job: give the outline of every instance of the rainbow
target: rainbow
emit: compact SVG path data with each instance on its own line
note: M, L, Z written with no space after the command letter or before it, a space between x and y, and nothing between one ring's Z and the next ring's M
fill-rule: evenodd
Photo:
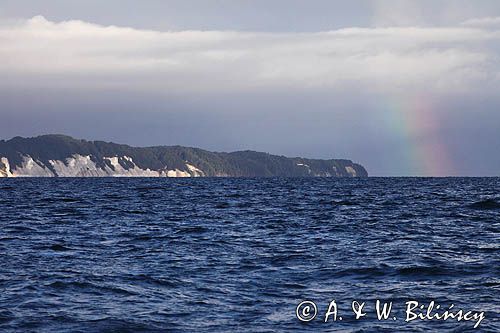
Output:
M414 97L407 97L393 98L389 104L388 112L385 112L385 123L388 130L396 136L399 141L400 162L403 170L408 170L409 175L422 176L447 176L455 174L454 164L451 159L447 148L441 135L441 126L442 122L431 97L421 95Z

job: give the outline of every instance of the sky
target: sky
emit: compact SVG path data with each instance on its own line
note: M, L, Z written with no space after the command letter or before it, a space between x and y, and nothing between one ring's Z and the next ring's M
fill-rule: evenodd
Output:
M500 176L500 0L355 0L351 1L319 0L72 0L0 0L0 139L56 133L92 140L102 140L139 146L162 145L186 145L215 151L256 150L282 155L315 158L347 158L363 164L372 176Z

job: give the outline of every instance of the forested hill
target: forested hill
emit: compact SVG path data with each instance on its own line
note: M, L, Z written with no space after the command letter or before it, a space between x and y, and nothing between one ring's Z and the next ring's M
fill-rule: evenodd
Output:
M10 140L0 140L0 176L6 177L39 176L55 177L60 176L76 177L123 176L167 177L364 177L369 176L364 167L349 160L339 159L320 160L320 159L291 158L252 151L241 151L229 153L212 152L196 148L177 146L162 146L142 148L107 142L81 140L62 135L44 135L39 137L29 138L16 137Z

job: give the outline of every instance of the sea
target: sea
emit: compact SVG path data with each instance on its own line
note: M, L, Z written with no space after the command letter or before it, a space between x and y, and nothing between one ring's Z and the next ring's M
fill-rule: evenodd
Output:
M0 332L369 332L500 332L500 178L271 178L249 179L227 178L168 179L128 178L0 179Z

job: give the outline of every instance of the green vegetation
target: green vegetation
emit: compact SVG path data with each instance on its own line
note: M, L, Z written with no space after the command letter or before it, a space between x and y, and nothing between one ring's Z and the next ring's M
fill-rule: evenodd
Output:
M358 177L367 177L367 171L360 165L348 160L340 160L336 159L326 160L295 158L290 158L251 151L242 151L230 153L217 153L195 148L176 146L162 146L141 148L107 142L79 140L68 136L60 135L45 135L33 138L16 137L7 141L0 141L0 157L8 158L13 169L23 164L23 156L29 155L35 160L52 169L49 160L59 160L63 161L75 154L89 156L100 168L113 167L105 157L119 157L119 164L126 169L134 167L133 163L121 157L126 156L131 157L134 163L142 169L159 170L187 170L186 163L191 164L202 170L206 176L259 177L297 177L328 176L351 177L353 170Z

